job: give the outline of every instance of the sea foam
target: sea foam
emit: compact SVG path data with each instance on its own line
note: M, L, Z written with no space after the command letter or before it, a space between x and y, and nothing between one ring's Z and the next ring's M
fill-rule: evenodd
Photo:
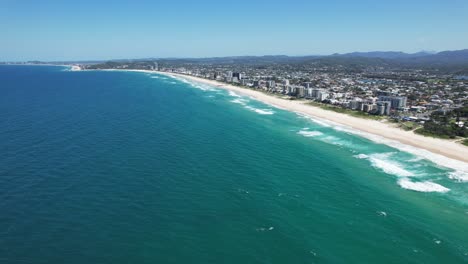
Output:
M365 154L357 154L359 155L355 155L353 156L359 159L367 159L369 156Z
M459 182L468 182L468 173L464 173L463 171L454 171L449 173L449 178L455 180Z
M246 105L245 108L246 108L255 112L262 115L273 115L275 112L270 109L261 109L255 108L251 106Z
M236 93L232 91L228 91L228 93L230 96L237 97L242 97Z
M195 81L187 80L187 79L171 75L170 77L173 79L174 79L187 84L195 88L205 91L218 91L218 90L213 88L212 86L203 84Z
M320 119L311 117L307 115L303 114L299 112L295 112L297 115L301 117L309 120L323 127L329 127L331 126L327 121L321 120Z
M411 172L405 169L404 169L403 165L391 160L391 156L395 153L379 153L377 154L373 154L369 156L369 159L371 163L371 165L383 171L383 172L401 177L409 177L416 176Z
M319 131L314 131L302 130L298 132L297 133L306 137L314 137L318 136L323 135L323 133Z
M417 157L409 161L416 162L422 158L430 161L442 168L452 169L452 172L447 173L447 177L458 182L468 182L468 164L464 162L449 158L426 150L401 143L395 140L388 139L381 136L357 130L353 128L330 121L326 120L322 120L319 118L308 118L316 123L321 125L319 122L323 123L326 128L332 126L333 129L338 131L360 136L368 139L374 142L386 145L407 153L413 154ZM301 116L306 117L308 116L298 113L296 113Z
M246 105L248 101L249 100L239 98L235 99L230 101L237 104Z
M403 178L398 181L398 183L402 188L415 191L422 192L435 192L444 193L449 191L451 190L439 184L428 181L420 182L413 182L411 181L407 178Z

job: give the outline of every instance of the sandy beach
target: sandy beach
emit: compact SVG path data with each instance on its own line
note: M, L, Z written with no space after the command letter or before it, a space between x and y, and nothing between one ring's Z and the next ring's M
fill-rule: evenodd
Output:
M453 159L464 162L468 171L468 147L452 141L423 136L394 127L389 123L366 119L359 118L335 112L325 110L320 108L305 104L306 102L302 100L288 100L268 95L258 91L239 87L211 80L181 74L164 72L156 72L166 75L185 79L214 86L219 88L226 89L251 97L264 103L308 116L313 118L317 118L330 121L365 133L363 136L368 133L367 137L371 137L375 135L401 143L421 149ZM150 74L155 72L148 71Z

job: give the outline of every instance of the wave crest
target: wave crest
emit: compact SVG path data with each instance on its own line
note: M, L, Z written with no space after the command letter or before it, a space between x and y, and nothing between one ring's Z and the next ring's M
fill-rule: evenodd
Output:
M244 107L255 112L262 115L273 115L275 112L273 110L269 109L261 109L255 108L251 106L246 106Z
M420 182L413 182L406 178L405 178L398 180L398 183L402 188L415 191L422 192L435 192L444 193L449 191L451 190L439 184L428 181Z
M402 165L396 162L391 160L390 158L393 153L380 153L378 154L373 154L369 156L369 160L371 161L372 166L373 166L383 171L383 172L401 177L410 177L415 175L412 172L405 170Z
M323 135L323 133L319 131L312 131L302 130L296 133L304 136L307 137L313 137Z

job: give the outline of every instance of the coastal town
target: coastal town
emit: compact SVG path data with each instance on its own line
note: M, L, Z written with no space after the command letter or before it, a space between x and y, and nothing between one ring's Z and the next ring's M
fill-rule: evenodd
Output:
M328 110L352 115L357 117L381 120L386 120L405 130L411 130L417 133L435 137L457 139L462 143L467 144L468 94L468 77L430 71L381 67L366 67L356 70L339 64L329 65L308 65L288 63L265 64L181 63L177 61L151 61L147 62L113 63L81 66L86 69L110 68L115 69L138 69L181 74L215 81L259 91L288 100L303 100L312 105Z

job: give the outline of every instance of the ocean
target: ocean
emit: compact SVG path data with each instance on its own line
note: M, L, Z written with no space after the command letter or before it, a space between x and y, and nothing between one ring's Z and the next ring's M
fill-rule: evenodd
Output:
M276 108L229 91L162 75L136 72L98 71L70 72L66 66L0 66L0 263L356 263L468 263L468 182L465 164L446 167L429 153L357 133L351 129Z

